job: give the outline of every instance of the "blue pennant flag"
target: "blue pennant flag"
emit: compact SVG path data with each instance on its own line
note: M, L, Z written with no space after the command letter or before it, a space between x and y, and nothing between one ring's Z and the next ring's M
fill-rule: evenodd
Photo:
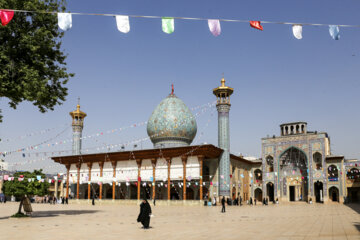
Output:
M334 40L339 40L340 38L340 33L339 26L335 25L329 25L329 32L331 36Z

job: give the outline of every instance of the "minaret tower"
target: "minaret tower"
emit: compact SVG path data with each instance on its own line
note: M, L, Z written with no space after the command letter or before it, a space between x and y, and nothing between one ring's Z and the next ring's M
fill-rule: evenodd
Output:
M213 93L217 98L217 103L216 105L218 113L218 145L223 151L220 159L219 166L219 196L230 196L230 143L229 120L229 113L231 104L230 103L230 96L233 92L233 88L231 88L225 85L225 81L224 76L221 80L221 86L214 89Z
M81 143L83 124L84 118L87 116L85 112L80 111L80 97L78 100L77 109L74 111L69 113L72 118L73 140L72 147L72 154L75 155L80 155L81 153Z

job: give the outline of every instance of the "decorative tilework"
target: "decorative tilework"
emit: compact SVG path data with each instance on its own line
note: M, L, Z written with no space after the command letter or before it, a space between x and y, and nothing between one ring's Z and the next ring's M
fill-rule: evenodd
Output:
M160 147L163 143L164 147L173 146L185 146L190 144L193 140L195 136L197 131L197 127L196 120L188 107L184 103L184 102L173 94L170 94L168 97L161 101L161 103L156 107L151 116L148 122L147 127L147 131L155 147Z

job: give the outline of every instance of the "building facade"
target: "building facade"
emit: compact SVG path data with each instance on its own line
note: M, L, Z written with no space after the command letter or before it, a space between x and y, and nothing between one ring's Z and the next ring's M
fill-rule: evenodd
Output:
M324 202L332 201L337 202L342 202L347 201L349 189L349 181L346 172L350 169L347 162L343 156L335 156L331 154L330 139L326 132L308 131L306 122L294 122L280 125L280 136L267 137L262 139L262 164L253 170L256 184L256 186L253 190L253 196L260 199L266 197L271 201L277 200L282 201L301 201ZM352 183L354 199L359 192L354 188L359 186L355 182L356 177ZM355 168L351 170L355 172Z

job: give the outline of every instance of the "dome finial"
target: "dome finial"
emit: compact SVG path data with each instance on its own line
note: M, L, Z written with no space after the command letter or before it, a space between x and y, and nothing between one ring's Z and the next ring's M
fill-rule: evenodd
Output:
M80 109L80 97L78 97L77 109Z
M170 85L172 86L172 90L171 95L175 94L174 93L174 84Z
M224 73L222 73L221 86L221 87L225 87L225 82Z

